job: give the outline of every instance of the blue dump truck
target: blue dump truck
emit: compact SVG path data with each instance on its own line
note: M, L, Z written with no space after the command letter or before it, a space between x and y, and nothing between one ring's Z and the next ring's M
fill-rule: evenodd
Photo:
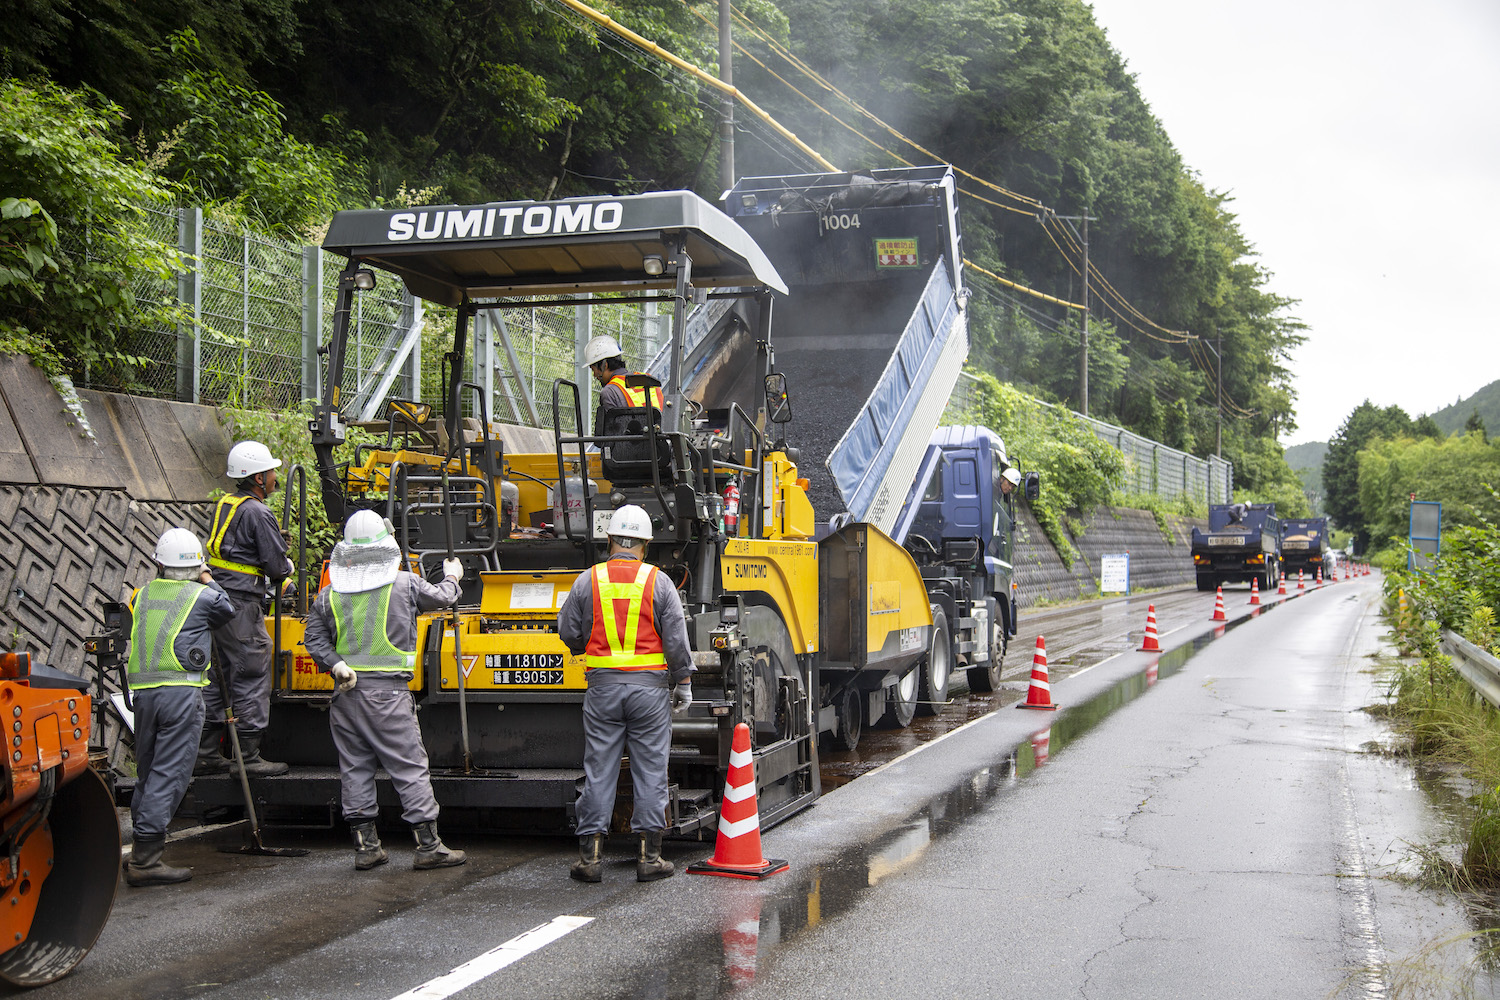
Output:
M1002 477L1011 466L1003 439L991 429L978 426L944 426L934 430L891 537L905 547L919 567L933 607L940 609L951 635L952 651L947 671L934 661L925 662L919 680L921 705L930 713L948 699L953 669L965 669L970 689L985 692L996 689L1009 639L1017 631L1017 606L1013 559L1016 495L1035 499L1039 492L1039 474L1021 473L1019 486L1009 495L1002 490Z
M1277 518L1275 504L1239 503L1209 506L1209 531L1193 528L1191 548L1198 591L1210 591L1223 584L1258 581L1263 591L1273 589L1281 578L1280 551L1280 523Z
M1305 572L1307 578L1313 578L1320 569L1328 576L1332 570L1329 561L1328 525L1326 517L1287 519L1280 521L1280 561L1282 575L1288 577L1295 575L1299 570Z

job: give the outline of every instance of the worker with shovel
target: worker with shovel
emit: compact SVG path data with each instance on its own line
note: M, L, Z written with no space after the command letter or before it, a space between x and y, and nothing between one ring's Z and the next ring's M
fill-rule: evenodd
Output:
M371 510L353 512L329 562L330 585L319 592L309 616L304 639L307 651L321 670L331 674L336 684L329 715L333 739L339 756L343 815L351 827L355 848L355 869L368 870L389 860L377 832L376 767L383 767L392 780L417 843L413 868L420 870L464 864L465 852L447 848L435 828L439 808L432 789L427 755L419 729L409 685L416 661L417 613L451 605L458 599L463 567L456 557L443 560L444 580L436 585L400 568L403 556L387 522Z
M160 535L154 555L160 575L135 592L131 600L132 622L127 678L135 715L135 748L138 770L132 801L133 849L125 874L128 885L149 886L186 881L192 877L191 869L168 866L162 860L167 828L191 780L198 740L205 714L202 690L207 685L211 631L234 618L235 607L206 569L201 541L188 529L172 528Z
M205 692L206 713L194 774L216 774L230 769L230 742L224 740L226 708L231 707L237 712L236 733L245 772L252 777L267 777L287 773L288 765L263 758L260 751L263 734L268 725L273 653L261 603L269 585L275 595L294 568L287 555L287 543L274 514L264 501L277 489L277 471L282 464L261 442L246 441L236 444L228 454L226 475L236 484L236 492L223 496L217 503L208 542L208 566L235 606L235 618L214 633L213 658L221 682Z

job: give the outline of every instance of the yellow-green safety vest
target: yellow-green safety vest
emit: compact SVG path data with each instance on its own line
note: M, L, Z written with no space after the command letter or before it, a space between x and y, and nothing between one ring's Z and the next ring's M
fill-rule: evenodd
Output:
M393 583L377 589L358 593L342 593L330 590L330 606L334 616L337 634L335 647L345 663L356 671L379 672L413 671L416 663L416 651L401 650L390 641L386 626Z
M204 687L208 682L206 670L190 671L177 659L174 646L188 615L200 594L209 588L198 582L157 579L149 582L135 593L129 658L127 664L127 679L131 690L166 686L183 686Z
M227 495L220 498L216 507L207 550L209 566L244 573L259 578L265 575L262 569L258 566L234 562L223 558L220 554L221 545L233 518L239 509L240 505L252 497L247 496Z

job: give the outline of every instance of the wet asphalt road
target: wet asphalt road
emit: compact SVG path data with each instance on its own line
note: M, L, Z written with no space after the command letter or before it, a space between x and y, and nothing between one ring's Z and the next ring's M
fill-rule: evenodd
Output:
M403 997L423 997L1007 996L1387 996L1386 960L1415 951L1449 916L1419 894L1372 877L1422 811L1392 804L1413 785L1393 780L1389 761L1357 752L1379 729L1360 709L1375 699L1367 655L1377 644L1374 576L1273 605L1214 634L1211 595L1183 592L1137 599L1031 615L1022 625L1047 629L1057 713L999 710L1025 693L1023 685L964 702L932 722L925 750L889 762L916 733L892 735L893 746L838 765L868 772L764 835L765 854L791 860L791 870L761 883L683 875L651 886L635 883L627 846L613 843L604 884L576 885L564 876L571 844L548 839L450 838L473 854L467 867L421 874L406 869L407 846L389 835L393 864L357 875L342 837L277 830L267 840L313 847L308 858L274 859L215 853L211 836L171 844L167 860L196 868L192 883L148 891L122 888L100 943L69 979L31 994L40 997ZM1155 602L1165 655L1136 654L1146 599ZM1029 673L1034 632L1024 628L1007 659L1007 678ZM682 844L667 851L681 865L710 852ZM1229 592L1230 618L1246 615L1244 592Z

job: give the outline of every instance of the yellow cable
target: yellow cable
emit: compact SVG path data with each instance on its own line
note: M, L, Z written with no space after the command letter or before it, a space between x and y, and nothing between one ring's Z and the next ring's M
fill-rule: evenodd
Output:
M998 275L964 258L963 262L966 267L988 277L1005 286L1042 300L1070 308L1080 310L1084 309L1081 304L1071 302L1034 290Z

